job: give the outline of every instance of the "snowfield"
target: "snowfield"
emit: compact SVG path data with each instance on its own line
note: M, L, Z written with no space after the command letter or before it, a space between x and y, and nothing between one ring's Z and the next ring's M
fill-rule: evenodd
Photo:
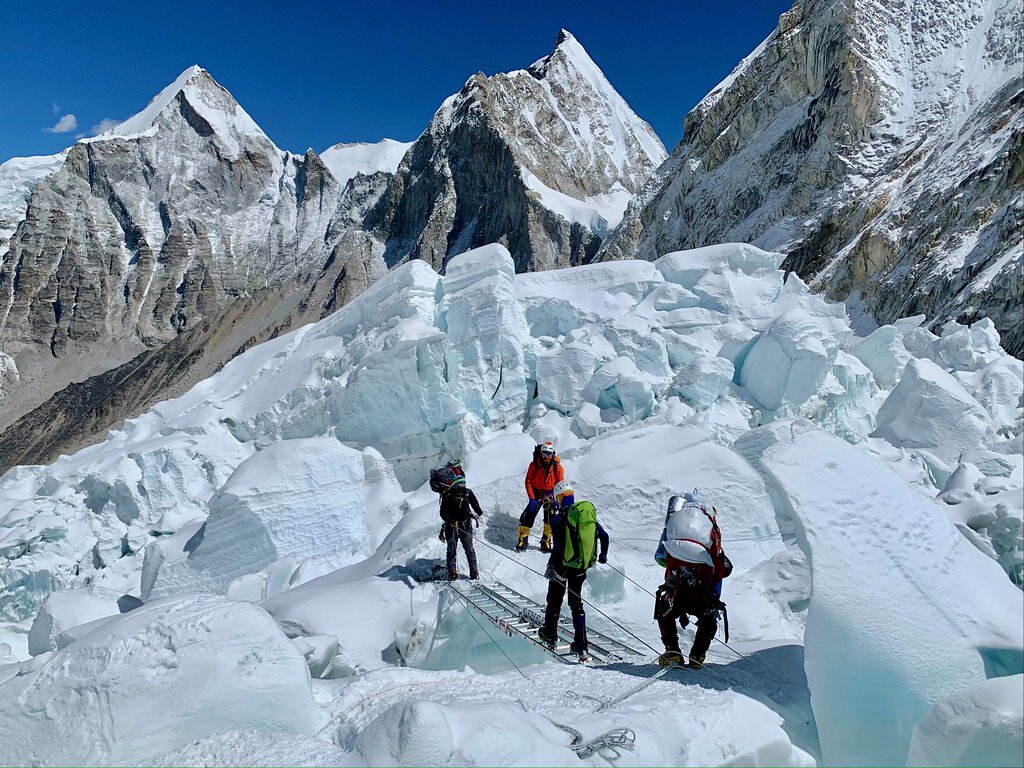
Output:
M282 765L606 765L1023 764L1020 685L1024 668L1024 455L1024 370L1002 350L991 322L946 326L938 337L914 317L858 337L842 304L829 303L777 269L782 257L740 243L664 255L658 262L621 261L518 276L505 248L495 244L453 257L442 277L421 260L402 264L333 316L248 350L183 396L160 404L99 442L49 466L13 467L0 480L0 760L13 764ZM563 665L466 611L437 577L445 564L436 497L426 485L428 470L458 456L486 513L475 537L482 575L543 602L545 555L511 552L525 498L522 480L536 442L553 439L578 498L592 500L611 539L609 564L594 567L584 592L590 625L635 647L644 655L604 666ZM695 487L714 504L735 572L724 587L732 638L713 644L705 670L675 670L650 683L661 648L651 594L663 576L653 557L670 494Z

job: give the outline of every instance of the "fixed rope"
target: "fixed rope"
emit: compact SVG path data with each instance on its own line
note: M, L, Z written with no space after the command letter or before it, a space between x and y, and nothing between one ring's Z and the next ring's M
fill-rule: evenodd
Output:
M659 651L648 643L642 638L617 622L595 605L578 594L567 589L570 593L581 598L579 599L624 632L634 638L656 654L661 655ZM482 537L477 541L506 559L528 570L546 580L545 575L499 549L489 544Z

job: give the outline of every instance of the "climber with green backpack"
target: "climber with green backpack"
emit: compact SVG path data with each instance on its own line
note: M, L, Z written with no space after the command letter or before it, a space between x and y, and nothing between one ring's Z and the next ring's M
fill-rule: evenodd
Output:
M557 504L551 518L553 545L546 576L549 580L544 624L538 632L538 638L552 648L557 644L557 629L562 602L567 590L574 631L574 639L569 648L582 660L589 658L584 607L581 594L587 571L595 562L606 563L609 543L609 536L597 520L596 507L589 501L575 502L572 486L564 480L554 486L553 493Z

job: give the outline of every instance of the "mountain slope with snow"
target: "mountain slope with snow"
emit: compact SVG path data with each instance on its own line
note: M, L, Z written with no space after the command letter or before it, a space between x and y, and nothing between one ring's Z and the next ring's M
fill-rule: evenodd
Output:
M121 364L145 349L160 346L231 305L239 296L289 281L309 262L318 258L338 194L337 183L315 153L300 158L278 150L226 91L199 67L192 67L152 100L144 110L107 133L71 146L60 169L34 184L23 218L0 265L0 343L21 371L22 388L5 394L5 422L37 404L65 385Z
M468 80L460 92L447 99L409 152L369 222L386 243L385 258L389 266L408 258L420 258L440 269L451 255L492 242L501 242L509 248L520 272L578 264L592 256L602 238L618 222L630 197L640 189L666 154L654 131L631 110L576 39L563 29L552 53L525 69L488 77L479 73Z
M10 252L0 255L0 427L0 467L45 461L78 447L164 398L178 395L248 347L331 313L364 291L398 262L435 253L454 254L493 239L509 243L522 270L577 262L588 256L665 154L653 131L627 107L574 37L563 32L553 53L524 71L472 79L464 93L448 100L417 143L340 144L302 157L278 150L231 95L198 66L186 70L136 115L108 132L70 147L65 163L13 163L0 180L0 206L0 226L12 228Z
M655 262L621 261L522 275L507 250L496 244L453 257L443 277L418 259L400 266L331 316L251 349L181 397L160 404L94 445L47 466L16 467L0 478L0 638L13 658L0 671L0 749L24 762L138 762L200 764L211 759L263 765L323 741L321 760L402 764L578 764L560 722L593 739L620 727L632 729L636 741L620 764L808 764L812 761L904 763L918 720L917 754L926 749L930 712L987 678L1017 675L1024 656L1022 570L1022 376L989 322L929 333L918 318L856 337L844 307L827 301L776 268L783 256L740 244L670 254ZM609 567L596 566L585 587L590 626L623 637L651 656L595 668L548 666L537 649L480 626L433 578L443 566L436 497L425 484L428 469L458 455L487 513L476 535L482 573L542 601L545 555L511 552L532 445L553 438L579 497L593 500L613 540ZM732 646L714 644L708 670L676 672L599 713L593 710L645 680L659 644L650 594L663 575L653 558L669 494L697 486L716 506L735 573L725 584ZM161 669L163 697L142 741L111 737L137 724L135 670ZM217 655L215 691L198 698L179 693L199 682L204 642ZM870 676L844 673L846 644L873 657ZM75 720L59 701L104 692L88 717ZM957 675L918 660L922 633ZM976 723L988 701L978 692L969 716ZM297 653L306 661L309 678L295 672ZM227 611L232 621L195 621ZM39 706L17 708L24 695ZM901 604L877 607L894 594Z
M934 323L992 318L1012 353L1024 354L1021 232L1023 225L1021 153L1024 149L1022 94L1021 7L1011 0L965 0L903 4L880 0L850 0L841 3L805 0L781 16L778 28L686 117L683 140L631 208L619 228L603 247L601 258L656 258L667 251L731 240L749 242L788 254L786 265L835 299L853 297L879 324L922 312Z

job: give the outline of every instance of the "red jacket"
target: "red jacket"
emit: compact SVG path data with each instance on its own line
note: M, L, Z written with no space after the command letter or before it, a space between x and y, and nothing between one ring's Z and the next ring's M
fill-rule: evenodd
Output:
M557 456L555 456L550 465L546 468L537 461L531 461L526 474L525 483L526 493L531 500L535 498L535 491L550 492L556 484L564 479L564 471Z

